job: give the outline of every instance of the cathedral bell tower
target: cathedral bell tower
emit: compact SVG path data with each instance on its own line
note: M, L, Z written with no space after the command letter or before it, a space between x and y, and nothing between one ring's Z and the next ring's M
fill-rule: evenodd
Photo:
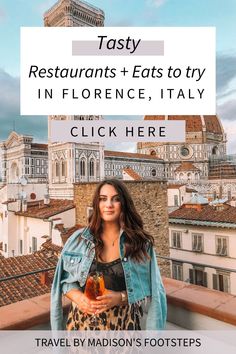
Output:
M102 119L102 116L88 115L64 115L60 116L56 115L48 117L48 169L49 193L51 198L69 199L73 199L73 183L78 182L101 181L104 177L104 146L100 143L51 143L51 120L93 120ZM60 0L44 14L44 26L49 27L79 27L83 26L92 27L100 27L104 26L104 12L101 10L85 2L78 0Z

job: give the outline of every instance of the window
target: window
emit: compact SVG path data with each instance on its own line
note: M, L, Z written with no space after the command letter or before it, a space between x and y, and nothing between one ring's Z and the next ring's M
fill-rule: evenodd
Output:
M4 252L7 252L7 244L5 242L4 247Z
M179 202L178 195L174 195L174 206L179 206Z
M172 262L172 275L173 279L180 280L182 281L183 279L183 267L182 263L174 262Z
M224 292L230 292L230 274L225 272L220 272L220 270L217 274L213 274L213 289L218 290Z
M192 268L194 269L189 269L189 273L190 283L193 284L201 286L207 287L207 274L203 269L199 268Z
M91 159L89 165L89 176L94 177L94 161L95 160Z
M77 158L75 161L75 172L76 176L79 176L79 161Z
M228 255L227 238L225 237L221 237L217 236L216 239L216 253L217 255L226 256Z
M59 177L59 162L56 162L55 165L55 173L56 177Z
M85 161L83 158L80 162L80 175L84 177L85 175Z
M28 175L30 170L29 171L29 167L25 167L25 174Z
M25 158L25 164L28 165L29 165L29 158Z
M182 156L186 157L187 156L191 153L190 152L188 148L189 147L183 146L182 146L180 150Z
M19 245L20 251L19 249L21 255L22 253L23 255L23 240L20 239Z
M66 177L66 161L62 161L62 177Z
M37 250L37 238L36 237L32 237L32 252L36 252Z
M156 169L152 169L151 174L154 178L156 175Z
M36 159L36 166L39 166L40 164L40 160L38 159Z
M201 234L193 234L192 237L192 250L196 252L203 252L203 235Z
M177 248L181 248L181 232L179 231L173 231L172 234L172 247Z

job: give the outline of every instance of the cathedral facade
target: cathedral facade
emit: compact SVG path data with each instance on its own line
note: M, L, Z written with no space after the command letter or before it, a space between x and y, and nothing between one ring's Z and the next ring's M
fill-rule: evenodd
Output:
M22 177L26 178L28 182L33 183L46 183L48 174L48 149L47 144L41 144L33 142L33 137L28 135L22 135L12 131L8 138L0 143L2 171L1 177L2 181L1 180L2 185L19 183L19 181Z
M178 120L184 120L186 124L186 138L184 143L149 143L137 143L137 152L143 154L154 155L164 160L165 166L165 178L168 180L174 180L186 182L195 182L208 179L210 172L210 161L215 159L219 160L224 158L226 154L226 135L219 119L217 115L207 116L173 116L145 116L143 120L167 120L171 121Z
M100 143L91 143L87 144L71 143L51 143L51 120L93 120L102 119L102 116L85 116L77 115L71 116L48 116L48 146L49 168L49 193L52 198L68 198L73 199L73 183L77 182L92 181L98 181L104 178L104 146ZM81 27L85 26L90 27L104 27L104 12L101 10L85 2L77 0L60 0L44 14L44 27Z

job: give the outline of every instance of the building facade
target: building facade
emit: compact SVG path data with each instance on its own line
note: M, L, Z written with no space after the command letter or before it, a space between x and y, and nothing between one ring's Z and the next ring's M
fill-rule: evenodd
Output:
M39 251L43 243L48 239L53 239L54 234L57 234L56 225L63 224L65 228L71 227L75 225L75 207L73 201L56 199L58 200L41 200L26 202L22 205L21 200L10 201L0 204L0 243L2 243L2 251L1 253L5 258L30 254Z
M176 180L189 183L208 179L209 171L209 159L212 157L223 158L226 153L226 136L219 118L216 116L145 116L144 120L184 120L186 124L186 139L185 143L137 143L137 151L144 154L153 155L163 159L165 163L165 177L169 180Z
M234 273L236 260L236 210L235 206L221 203L210 205L204 200L197 202L196 199L194 204L188 203L169 214L169 231L170 257L174 259L172 262L172 277L178 280L186 281L190 283L233 294L236 295L236 270Z
M100 143L81 144L77 143L51 143L51 120L95 120L103 118L100 116L87 116L75 115L73 116L48 116L48 144L49 166L49 193L52 198L66 198L73 199L73 183L81 181L98 181L104 178L104 153L103 145ZM94 27L103 27L105 15L103 11L85 2L78 0L60 0L44 14L44 26L49 27L79 27L83 26Z
M7 140L0 143L1 154L2 172L2 185L19 183L20 179L23 177L25 177L29 183L46 183L48 175L48 148L47 144L43 144L33 143L33 136L21 135L13 131L12 131Z
M114 151L105 150L104 155L104 178L114 178L123 179L123 172L125 168L130 168L134 171L139 175L141 179L164 179L164 161L156 156L150 156L143 154Z

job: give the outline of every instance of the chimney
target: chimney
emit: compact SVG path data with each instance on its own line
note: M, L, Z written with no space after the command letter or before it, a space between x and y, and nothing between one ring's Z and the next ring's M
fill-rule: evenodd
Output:
M46 271L41 273L40 274L40 284L43 285L49 285L49 281L48 272Z
M50 203L50 197L48 193L44 195L44 205L49 205Z
M22 199L22 212L26 212L27 210L27 200L26 199Z

